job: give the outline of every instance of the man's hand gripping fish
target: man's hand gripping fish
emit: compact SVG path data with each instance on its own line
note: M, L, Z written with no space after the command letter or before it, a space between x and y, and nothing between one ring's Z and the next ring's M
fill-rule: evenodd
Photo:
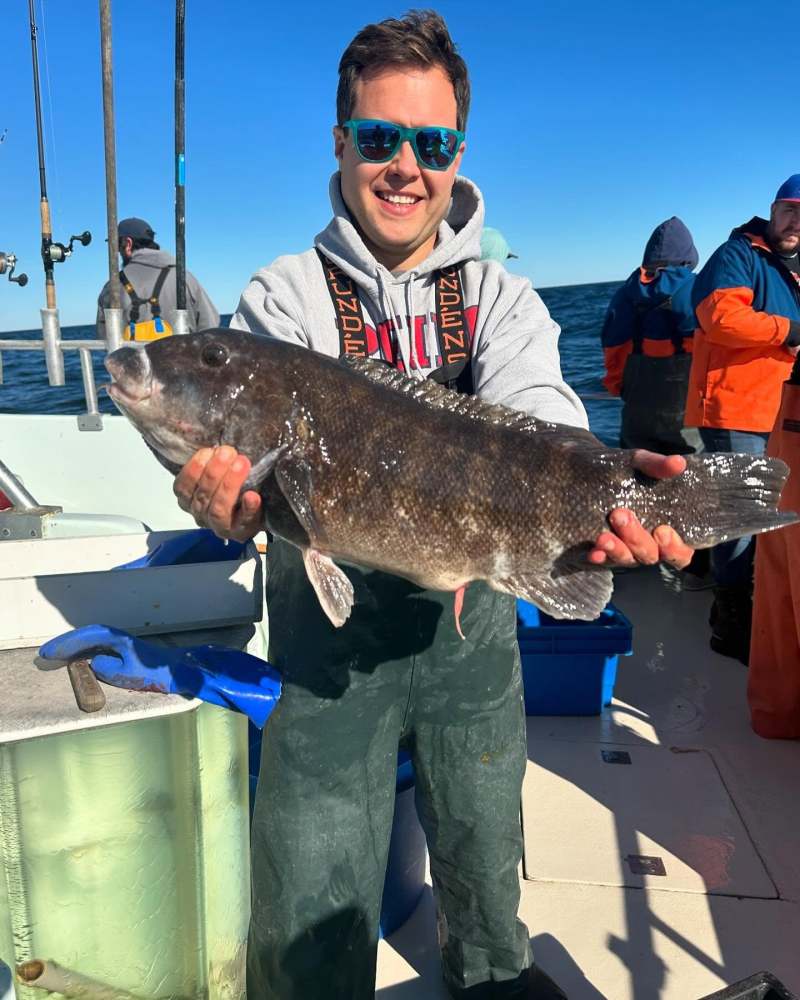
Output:
M154 341L143 348L124 347L110 354L105 365L114 379L108 392L166 467L176 473L199 448L230 444L253 463L245 488L261 493L266 529L300 548L308 577L331 623L342 626L353 608L353 586L337 562L386 571L430 589L459 592L474 579L529 601L553 617L593 620L612 597L612 571L585 560L615 507L630 508L649 532L666 523L696 549L794 523L799 515L776 510L788 469L782 461L745 454L689 455L685 472L671 479L651 480L632 468L632 451L609 448L587 431L541 421L526 414L454 393L431 381L415 381L378 361L351 358L340 361L288 343L228 329Z

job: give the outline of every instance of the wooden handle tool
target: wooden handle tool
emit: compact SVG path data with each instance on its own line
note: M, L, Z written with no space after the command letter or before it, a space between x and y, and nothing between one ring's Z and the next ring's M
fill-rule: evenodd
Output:
M95 712L103 708L106 704L106 696L96 677L88 659L77 659L69 663L67 667L68 672L78 706L83 711L87 713Z

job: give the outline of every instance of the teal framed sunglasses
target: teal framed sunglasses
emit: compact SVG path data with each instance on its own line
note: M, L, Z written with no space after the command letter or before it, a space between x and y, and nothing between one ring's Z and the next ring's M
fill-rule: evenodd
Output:
M410 143L419 165L425 169L444 171L451 165L465 138L465 133L451 128L436 126L427 126L408 128L388 121L368 119L351 119L344 122L342 127L351 129L355 151L363 161L374 163L384 163L390 161L396 154L401 144L406 141Z

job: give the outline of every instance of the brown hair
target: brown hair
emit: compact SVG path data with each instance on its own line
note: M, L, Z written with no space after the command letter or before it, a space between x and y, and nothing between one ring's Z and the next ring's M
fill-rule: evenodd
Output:
M354 100L355 83L365 71L391 66L440 67L447 73L453 85L457 107L457 129L465 130L470 100L470 87L466 64L458 53L442 16L432 10L411 10L399 19L392 18L365 26L352 40L342 55L339 66L339 80L337 92L337 119L339 126L351 117Z

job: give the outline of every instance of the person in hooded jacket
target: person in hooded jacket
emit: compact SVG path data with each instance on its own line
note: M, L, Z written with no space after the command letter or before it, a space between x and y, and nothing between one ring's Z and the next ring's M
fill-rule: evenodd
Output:
M175 258L161 249L155 241L155 232L145 220L132 217L118 222L118 247L122 263L119 279L122 286L120 300L123 316L123 335L125 340L150 340L171 334L177 305ZM186 306L188 325L191 332L219 326L220 316L211 299L194 276L186 271ZM106 282L99 295L96 324L98 338L104 339L106 335L104 309L111 306L110 283Z
M394 808L398 744L409 749L415 773L417 809L426 835L439 920L444 979L452 997L564 998L564 994L532 961L527 929L517 916L522 843L518 809L526 760L525 724L514 598L476 582L467 587L461 618L465 640L455 630L452 593L430 592L389 574L345 566L357 598L348 622L335 629L322 611L296 548L278 539L268 546L269 659L282 673L283 693L265 731L252 828L252 911L248 955L248 996L262 1000L368 1000L374 996L380 904ZM430 378L554 421L585 427L585 410L561 376L557 347L558 328L527 280L510 274L499 262L479 260L484 203L476 186L456 173L464 153L469 90L466 68L439 14L420 10L361 29L340 61L334 148L339 167L329 183L333 217L307 252L283 257L257 272L245 289L231 325L337 356L350 353L380 358L418 380ZM247 539L261 529L260 496L242 489L251 463L228 446L198 451L177 477L174 488L181 507L224 537ZM692 551L664 525L650 536L629 511L615 511L588 560L624 565L664 558L685 565ZM662 478L683 470L684 459L640 453L638 467ZM402 511L375 510L375 518L402 518ZM359 434L359 413L352 412L353 434Z
M612 395L623 397L619 447L648 449L664 454L689 454L703 448L697 429L684 427L684 415L691 360L692 341L696 324L691 296L698 256L689 230L679 218L673 216L656 227L647 241L641 267L637 268L614 295L608 307L601 334L606 372L603 384Z
M695 280L693 299L697 320L685 419L687 425L698 427L707 451L763 454L780 405L783 383L787 380L800 347L800 174L793 175L779 188L771 207L769 220L758 217L733 230L729 239L716 250ZM748 664L751 633L754 538L743 538L716 546L711 551L711 566L714 583L710 646L717 652Z

